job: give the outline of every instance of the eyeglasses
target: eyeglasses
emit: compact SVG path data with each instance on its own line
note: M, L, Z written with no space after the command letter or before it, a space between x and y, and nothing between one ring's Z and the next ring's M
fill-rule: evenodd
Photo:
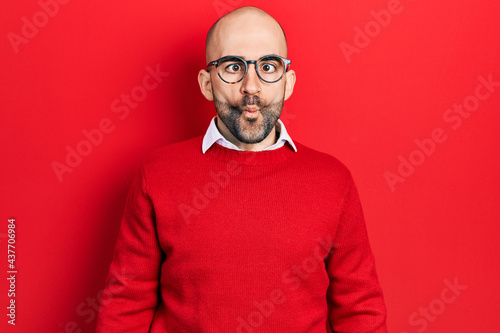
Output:
M286 71L290 69L291 60L275 55L267 55L257 60L245 60L237 56L226 56L211 62L207 65L207 72L210 66L214 65L221 80L229 84L234 84L242 81L248 71L249 64L254 64L258 77L263 81L269 83L274 83L280 80Z

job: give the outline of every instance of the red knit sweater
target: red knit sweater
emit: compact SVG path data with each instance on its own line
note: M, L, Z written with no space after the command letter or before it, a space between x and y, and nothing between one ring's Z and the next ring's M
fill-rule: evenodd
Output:
M145 159L131 186L99 312L96 332L190 332L287 332L350 332L386 332L386 311L374 264L358 194L350 173L344 165L332 156L316 151L296 142L297 153L287 144L275 150L254 152L233 150L214 144L204 155L201 150L202 135L192 139L160 148Z

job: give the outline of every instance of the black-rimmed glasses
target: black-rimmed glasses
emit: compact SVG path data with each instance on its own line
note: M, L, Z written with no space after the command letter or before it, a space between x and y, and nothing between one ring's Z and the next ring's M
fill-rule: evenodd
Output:
M274 83L280 80L286 71L290 69L291 60L275 55L268 55L256 60L245 60L237 56L225 56L219 59L210 62L207 66L207 72L210 66L214 65L221 80L229 84L234 84L242 81L248 71L249 64L254 64L258 77L263 81L269 83Z

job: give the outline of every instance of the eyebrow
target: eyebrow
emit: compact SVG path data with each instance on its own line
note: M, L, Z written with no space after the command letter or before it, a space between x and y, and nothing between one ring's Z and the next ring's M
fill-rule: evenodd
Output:
M254 60L258 60L263 59L263 60L272 59L276 57L279 57L275 54L268 54ZM223 57L226 58L227 56L227 59L236 58L236 57L241 58L245 60L247 60L245 56L235 55L228 55Z
M232 55L230 55L222 57L225 58L224 61L239 60L238 58L243 58L241 57L240 57Z
M264 60L268 60L270 59L274 60L279 56L272 54L268 55L267 55L260 58L260 59Z

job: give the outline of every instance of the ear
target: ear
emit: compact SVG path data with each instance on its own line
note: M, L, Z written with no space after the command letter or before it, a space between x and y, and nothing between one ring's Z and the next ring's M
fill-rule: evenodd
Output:
M204 69L203 69L199 71L198 78L199 85L202 93L208 101L213 101L213 94L211 80L211 76L209 72L208 72Z
M287 100L292 94L294 87L296 79L296 76L294 71L292 70L290 70L286 72L285 77L286 81L285 82L285 93L284 100Z

